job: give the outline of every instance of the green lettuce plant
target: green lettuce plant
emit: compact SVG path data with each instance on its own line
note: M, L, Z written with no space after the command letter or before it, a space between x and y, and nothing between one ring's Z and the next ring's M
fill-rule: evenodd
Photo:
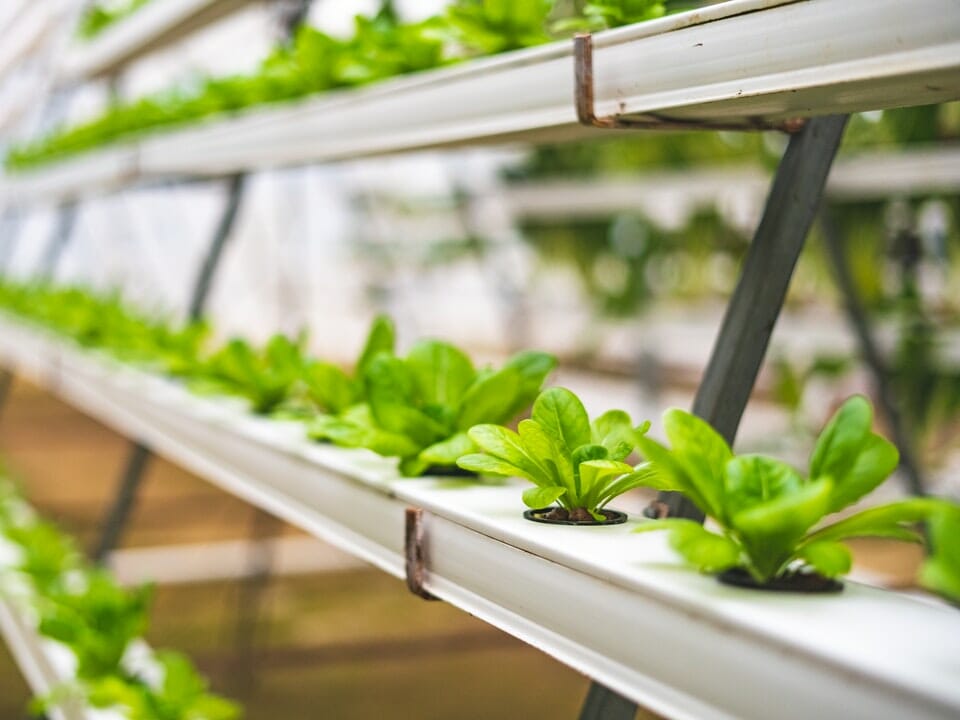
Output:
M30 577L36 587L43 592L51 592L60 588L60 584L67 573L80 567L80 555L73 542L51 523L40 521L35 521L27 523L12 525L2 528L2 533L6 538L20 547L21 559L15 568Z
M258 414L267 414L273 411L290 395L303 372L304 362L302 348L303 338L295 339L280 334L272 336L262 350L258 350L242 339L233 339L209 358L202 376L195 386L200 389L226 392L244 397L250 401L252 410Z
M365 400L363 375L373 359L381 353L393 354L395 345L395 331L393 323L389 317L381 315L375 318L368 333L364 346L356 366L356 377L352 377L338 365L320 360L308 360L303 367L302 377L307 397L311 403L325 413L337 416Z
M10 309L71 338L84 347L102 350L123 361L145 366L178 376L193 374L197 367L197 360L209 335L209 326L203 321L178 322L165 317L151 317L130 308L116 290L101 295L83 287L57 287L46 284L18 284L8 282L0 285L0 302Z
M628 414L620 410L609 410L591 423L580 399L568 389L556 387L543 391L535 401L531 418L520 421L517 432L495 424L475 425L468 433L470 439L482 452L462 456L457 462L459 467L485 475L524 477L535 485L523 492L523 502L532 509L542 509L557 501L560 507L551 514L551 519L590 520L602 521L605 517L601 511L608 502L626 491L645 484L651 470L643 465L635 469L624 461L636 447L637 441L649 428L649 421L635 428Z
M918 542L923 539L914 526L944 504L942 500L919 498L900 501L859 512L829 525L820 521L860 500L884 481L899 464L897 448L872 430L872 407L864 397L854 396L843 404L822 431L813 450L805 476L779 460L761 455L734 455L726 442L707 422L676 408L664 414L664 429L671 447L646 437L638 437L638 446L654 471L644 476L644 484L658 490L683 492L717 527L716 532L688 519L663 519L646 522L636 532L669 530L671 545L687 562L704 572L715 573L734 568L745 570L759 584L813 570L829 579L849 572L852 563L851 552L842 542L853 537L879 537Z
M921 567L919 579L923 586L951 600L955 603L960 603L960 506L947 506L939 509L932 515L928 524L928 534L932 551L930 556Z
M593 0L586 3L581 14L555 22L553 28L558 31L586 31L591 32L618 27L648 20L663 16L666 12L665 3L661 0Z
M163 672L159 682L148 682L128 660L131 643L145 634L153 590L147 586L130 590L121 587L105 570L91 568L76 549L74 543L52 524L36 518L11 483L0 475L0 534L20 549L20 561L12 568L27 577L32 592L23 598L36 610L39 634L64 644L77 658L76 677L54 687L49 694L34 699L29 706L36 715L79 699L93 707L121 709L132 720L233 720L242 714L235 704L208 692L207 684L185 657L168 651L157 651L152 658Z
M77 658L77 676L82 679L95 678L119 672L120 663L131 641L142 636L147 626L147 617L153 590L148 586L132 590L123 589L106 572L99 570L86 570L79 589L64 586L50 591L42 597L39 630L42 635L64 643L71 649Z
M404 359L381 351L362 368L366 402L352 407L338 416L324 416L317 419L310 430L311 437L331 441L344 447L365 447L381 455L400 458L400 472L407 476L421 475L426 471L446 472L455 468L456 459L476 449L466 432L471 426L485 422L507 423L527 407L537 395L544 380L556 363L555 358L545 353L528 351L516 354L500 369L485 368L477 370L463 352L447 343L427 339L416 344Z
M91 40L109 27L132 15L152 0L122 0L118 2L94 2L88 5L80 19L77 31L78 36L85 40Z
M162 680L156 687L138 678L109 675L90 685L87 694L88 702L95 707L120 709L129 720L234 720L242 715L238 705L224 698L210 693L206 682L186 656L170 651L157 651L155 658L162 670Z
M455 40L474 54L485 55L537 45L550 41L546 26L548 16L553 7L554 0L458 0L447 8L445 18L450 33Z

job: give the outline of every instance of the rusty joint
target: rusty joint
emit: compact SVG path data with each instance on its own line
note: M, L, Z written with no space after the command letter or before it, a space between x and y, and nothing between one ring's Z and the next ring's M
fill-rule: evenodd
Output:
M426 556L424 540L423 519L423 511L419 508L407 508L405 514L405 538L404 543L406 584L411 593L425 600L439 600L424 588L426 573L425 560Z
M614 115L601 117L596 114L593 51L593 39L591 33L579 33L574 36L575 107L579 123L584 126L602 129L696 130L758 131L763 130L777 130L788 133L796 133L803 127L805 120L801 118L793 118L778 122L772 122L759 118L749 118L744 122L729 122L670 117L654 112L625 116Z

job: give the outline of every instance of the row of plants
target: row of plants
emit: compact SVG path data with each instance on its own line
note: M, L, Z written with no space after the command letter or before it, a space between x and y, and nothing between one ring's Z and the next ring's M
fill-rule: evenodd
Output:
M400 75L427 70L475 58L542 44L577 30L597 30L637 22L662 15L665 11L663 0L597 0L554 13L556 0L454 0L442 14L417 22L402 22L390 1L373 17L357 16L353 36L341 39L306 25L300 28L292 42L278 46L252 74L210 78L128 102L115 102L100 115L75 126L61 127L34 141L11 147L5 165L13 171L28 168L143 132L234 111L253 105L289 100L333 89L359 86Z
M89 41L98 36L108 28L129 17L149 3L152 0L98 0L87 5L82 14L77 29L77 34L81 39Z
M465 352L438 340L421 340L404 356L396 352L393 324L385 317L376 318L353 372L304 353L305 338L274 337L259 349L237 338L213 348L205 324L149 319L127 308L116 294L99 297L82 289L8 283L0 284L0 305L75 339L83 346L104 350L121 359L175 376L197 392L229 393L247 398L254 413L303 420L312 439L348 447L361 447L398 460L400 475L470 473L480 482L516 476L532 483L522 496L530 520L593 526L625 521L625 514L606 508L611 500L636 487L684 493L711 521L712 530L692 521L669 518L642 523L637 531L669 530L671 546L691 565L735 583L766 587L799 583L829 590L840 587L830 580L848 573L852 556L843 541L856 537L879 537L915 542L932 541L933 553L920 578L935 591L960 598L960 507L939 498L913 498L871 508L824 526L823 520L862 500L889 477L900 461L896 447L873 431L873 412L868 400L856 395L842 406L819 435L805 474L770 456L736 454L708 423L682 410L669 410L662 420L669 446L648 438L649 422L635 424L626 411L610 410L591 421L579 397L563 387L541 388L556 362L552 356L531 350L516 354L500 368L476 368ZM922 522L930 523L927 535L917 528Z
M235 703L209 692L208 684L185 655L167 650L147 651L142 639L148 627L152 593L150 585L131 589L121 587L107 571L88 564L69 537L52 524L39 518L12 484L5 476L0 479L0 539L12 561L0 567L0 596L16 606L33 625L40 636L66 646L75 660L75 675L31 703L31 712L40 715L56 707L81 703L88 707L110 709L131 720L233 720L241 716L241 710Z

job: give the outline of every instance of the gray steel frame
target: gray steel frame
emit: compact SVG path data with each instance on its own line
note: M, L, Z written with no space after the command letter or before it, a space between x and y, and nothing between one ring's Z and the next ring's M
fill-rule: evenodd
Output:
M774 179L761 220L749 249L693 405L693 412L711 423L731 445L766 352L770 337L783 304L796 263L817 213L828 174L846 126L847 116L828 116L808 121L802 130L792 136ZM593 682L580 715L580 720L629 720L635 717L638 705ZM655 513L703 521L703 514L680 493L660 493Z
M138 493L152 454L145 444L135 440L132 446L130 455L119 480L112 504L107 510L101 523L101 530L91 555L96 562L104 563L109 555L119 544L137 500ZM198 319L203 312L216 272L237 217L242 200L244 187L244 175L236 175L229 179L226 203L197 276L189 308L190 319Z

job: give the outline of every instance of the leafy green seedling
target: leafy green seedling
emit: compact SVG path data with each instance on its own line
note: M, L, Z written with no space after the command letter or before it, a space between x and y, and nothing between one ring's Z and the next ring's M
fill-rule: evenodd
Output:
M81 588L59 588L51 591L40 599L40 615L39 632L70 647L77 659L77 676L82 679L95 678L120 672L120 663L130 642L143 634L147 625L147 616L153 591L148 585L134 590L123 589L105 571L91 570L86 573Z
M534 509L544 508L557 501L562 508L553 515L554 519L603 520L602 509L610 500L627 491L644 484L650 470L642 465L636 469L624 462L634 449L638 438L648 430L649 422L634 428L628 414L619 410L608 411L591 422L579 398L569 390L557 387L543 391L533 405L532 417L519 423L518 432L493 424L476 425L469 430L469 437L482 452L461 457L457 464L462 468L486 475L524 477L535 485L523 493L523 503Z
M948 506L940 509L931 516L928 526L928 531L932 552L921 568L919 580L923 586L955 602L960 604L960 507Z
M516 354L499 370L485 368L478 371L464 353L448 343L426 340L416 344L404 359L388 353L379 353L368 362L363 372L367 403L353 407L339 417L320 417L311 430L311 436L349 447L365 447L385 456L400 457L400 472L407 476L417 476L429 470L442 473L454 469L458 457L476 450L466 431L474 425L485 422L506 423L528 407L557 361L548 354L529 351Z
M592 0L584 6L581 15L562 19L553 24L553 29L559 31L586 31L590 32L627 25L652 19L663 16L666 11L663 0Z
M289 395L302 374L304 363L302 352L303 338L293 340L283 335L274 335L260 352L242 339L232 339L208 360L205 379L213 382L215 388L245 397L250 401L253 411L259 414L267 414L277 408Z
M20 546L22 555L17 569L29 576L37 590L43 594L60 588L65 575L70 571L80 567L80 555L73 543L53 524L41 520L27 524L10 526L3 529L3 534L12 542Z
M152 0L121 0L112 2L94 2L87 6L82 15L77 30L78 36L85 40L91 40L109 27L133 14Z
M338 415L347 411L353 406L363 402L365 395L362 377L373 358L382 353L393 354L395 343L395 330L392 322L387 316L379 316L374 319L356 367L357 377L351 377L339 366L328 362L316 360L308 362L304 367L302 377L309 400L323 411L332 415Z
M448 7L445 18L448 31L455 41L474 54L486 55L538 45L547 42L551 39L546 30L547 18L553 7L553 0L458 0Z
M112 675L90 684L88 692L88 700L93 707L121 709L129 720L234 720L243 714L235 703L209 692L207 682L199 675L191 662L181 654L169 651L158 651L155 656L163 671L163 679L157 688L137 679Z
M842 541L849 538L871 536L919 542L922 538L913 526L945 503L934 499L910 499L869 509L814 530L823 518L860 500L886 479L899 464L896 447L872 431L872 407L866 399L856 395L845 402L822 431L811 456L806 478L786 463L761 455L734 455L725 441L708 423L678 408L665 412L664 427L671 448L645 437L638 438L638 446L655 471L645 476L645 484L657 490L682 492L721 528L718 533L688 519L666 519L647 522L636 531L670 530L672 547L687 561L702 571L712 573L742 567L760 584L812 569L829 579L849 572L852 554Z

